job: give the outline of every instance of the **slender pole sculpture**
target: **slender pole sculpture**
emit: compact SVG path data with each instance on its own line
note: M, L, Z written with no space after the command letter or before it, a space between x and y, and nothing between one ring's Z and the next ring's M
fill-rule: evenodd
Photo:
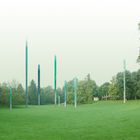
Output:
M123 97L124 99L124 103L126 103L126 61L124 59L124 70L123 77L124 81L123 79L124 83L124 93Z
M74 82L74 105L76 109L77 106L77 79L75 77Z
M26 65L25 63L26 66L25 71L26 74L25 75L26 82L25 82L26 96L26 107L28 107L28 44L26 40L26 51L25 58L26 56L25 61Z
M64 105L66 108L67 104L67 82L65 80L64 85Z
M55 106L57 103L57 59L55 55L54 58L54 86L55 100Z
M12 111L12 88L10 86L10 111Z
M40 65L38 65L38 105L40 105Z

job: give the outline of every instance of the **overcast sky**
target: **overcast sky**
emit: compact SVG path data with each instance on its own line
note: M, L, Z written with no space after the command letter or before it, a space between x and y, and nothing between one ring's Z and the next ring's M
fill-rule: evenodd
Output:
M123 64L123 59L126 59L127 63L127 69L131 71L137 70L140 66L136 62L140 44L139 37L140 39L140 33L138 30L138 23L140 20L140 0L0 0L0 82L16 80L24 84L25 78L25 42L28 38L29 50L29 80L33 79L37 82L37 65L41 64L41 82L42 86L53 85L53 58L55 54L57 55L58 67L58 85L62 86L64 80L69 80L76 76L80 79L84 79L87 74L90 73L92 77L99 85L106 81L110 81L113 75L122 70Z

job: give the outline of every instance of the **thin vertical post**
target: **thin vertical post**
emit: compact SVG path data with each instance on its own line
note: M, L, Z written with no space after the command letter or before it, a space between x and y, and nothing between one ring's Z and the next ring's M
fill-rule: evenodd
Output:
M25 61L26 65L25 63L26 66L25 71L26 71L25 74L26 72L25 76L26 82L25 82L26 96L26 107L28 107L28 44L26 40L26 51L25 58L26 56Z
M126 61L124 59L124 70L123 77L124 81L123 79L124 83L123 81L124 85L124 93L123 97L124 99L124 103L126 103Z
M12 111L12 88L10 86L10 111Z
M57 103L57 59L55 55L54 60L54 86L55 100L55 106Z
M67 82L65 80L64 85L64 105L66 108L67 104Z
M40 105L40 65L38 65L38 105Z
M74 105L76 109L77 106L77 79L75 77L74 82Z

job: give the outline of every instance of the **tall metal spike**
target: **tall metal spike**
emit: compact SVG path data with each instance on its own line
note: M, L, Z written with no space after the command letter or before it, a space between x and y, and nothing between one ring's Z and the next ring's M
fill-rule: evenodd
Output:
M124 82L124 93L123 97L124 99L124 103L126 103L126 61L124 59L124 72L123 76Z
M54 86L55 100L55 106L57 103L57 59L55 54L54 59Z
M38 105L40 105L40 65L38 65Z
M25 83L26 97L26 107L28 107L28 42L26 40L26 44L25 57L25 66L26 64L25 69L25 80L26 78Z

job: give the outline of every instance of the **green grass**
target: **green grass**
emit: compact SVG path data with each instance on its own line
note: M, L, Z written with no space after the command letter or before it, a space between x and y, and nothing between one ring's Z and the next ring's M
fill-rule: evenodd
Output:
M125 104L121 102L107 102L103 101L105 102L100 102L88 105L79 105L76 110L73 106L68 106L67 108L55 106L30 106L27 109L23 107L21 108L14 108L11 113L8 108L0 108L0 140L140 140L140 101L132 101Z

